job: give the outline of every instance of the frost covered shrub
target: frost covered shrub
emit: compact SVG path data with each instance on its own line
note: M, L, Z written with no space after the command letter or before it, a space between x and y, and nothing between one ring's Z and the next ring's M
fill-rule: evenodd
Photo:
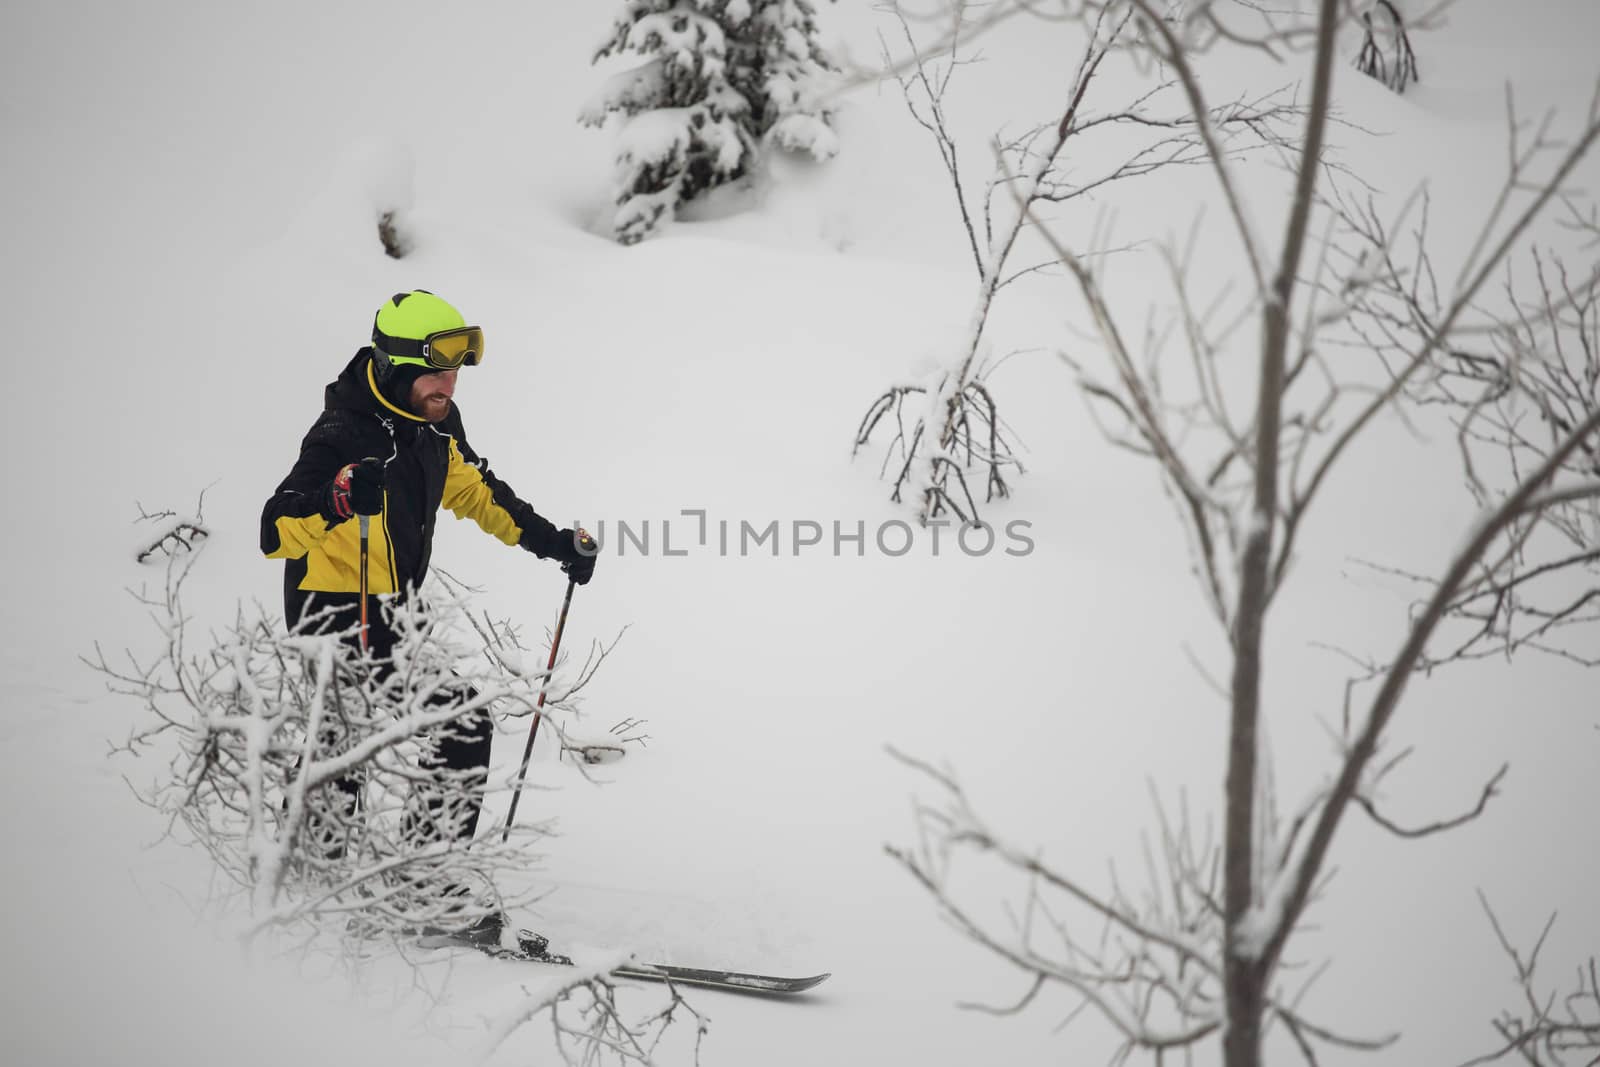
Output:
M472 771L453 771L429 762L447 731L470 728L467 717L526 718L538 704L547 673L524 658L511 626L474 618L467 595L432 582L404 604L384 606L397 643L383 660L355 648L351 632L285 631L259 608L240 607L232 625L202 631L182 604L182 588L200 554L190 550L168 560L164 589L140 594L161 636L158 652L114 667L102 653L90 662L116 690L141 700L145 711L125 746L129 753L155 755L158 769L139 797L170 820L175 836L210 853L220 875L219 901L242 896L250 913L249 938L271 929L310 930L348 919L365 938L402 937L434 922L462 926L522 899L501 897L500 883L520 880L534 864L540 825L515 835L483 834L467 848L460 839L489 784ZM561 695L542 704L542 713L559 736L566 706Z
M615 236L624 244L634 244L674 217L679 206L709 189L749 174L766 144L825 160L838 151L829 111L821 101L824 81L836 68L818 42L813 0L627 0L594 60L633 53L648 58L644 64L610 78L579 114L582 124L600 127L613 112L624 116L615 156Z

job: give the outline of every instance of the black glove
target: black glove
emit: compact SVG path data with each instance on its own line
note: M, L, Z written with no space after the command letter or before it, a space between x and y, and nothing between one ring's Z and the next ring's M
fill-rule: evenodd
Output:
M384 497L385 467L381 460L368 456L358 464L346 464L335 476L326 488L322 512L330 524L342 522L354 515L376 515L382 512Z
M549 557L560 561L564 572L576 585L585 585L592 578L599 549L597 544L585 530L579 529L560 530L552 541L552 550Z
M546 520L536 515L528 515L519 545L542 559L554 559L561 563L563 571L577 584L586 584L592 576L599 547L592 537L581 528L559 530Z

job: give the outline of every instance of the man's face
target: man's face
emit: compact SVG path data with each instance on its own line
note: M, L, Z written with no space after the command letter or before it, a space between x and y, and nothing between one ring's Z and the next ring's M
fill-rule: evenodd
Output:
M451 412L452 401L458 370L452 369L434 372L418 377L412 385L409 400L409 406L413 412L431 423L439 423Z

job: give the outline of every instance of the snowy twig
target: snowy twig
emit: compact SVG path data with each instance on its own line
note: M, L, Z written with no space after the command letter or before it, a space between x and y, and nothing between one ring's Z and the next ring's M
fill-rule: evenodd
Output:
M194 551L211 533L202 520L205 490L201 490L193 516L184 517L169 509L151 514L138 505L140 514L137 522L158 524L161 532L136 552L135 559L142 564L158 556L169 558Z
M701 1043L710 1023L683 997L676 985L668 985L666 1005L630 1023L617 1003L619 985L610 975L613 970L631 962L631 954L619 951L600 961L580 965L575 971L538 987L527 989L521 1002L489 1023L489 1032L477 1059L484 1063L522 1029L541 1016L547 1016L555 1044L565 1062L575 1067L608 1062L654 1064L656 1048L681 1011L693 1020L697 1033L691 1062L698 1065Z
M1119 1060L1136 1050L1158 1052L1190 1047L1219 1031L1222 1015L1222 911L1217 899L1219 853L1214 844L1197 844L1186 813L1175 823L1158 809L1161 851L1148 860L1149 890L1137 899L1115 881L1110 894L1097 893L1045 862L1037 852L1018 847L994 832L975 811L953 775L891 748L890 755L937 784L943 803L917 805L918 844L913 847L890 847L886 851L936 899L944 915L966 936L1030 975L1033 983L1019 1001L1005 1007L983 1009L998 1014L1015 1013L1034 1001L1045 984L1068 986L1123 1036ZM1028 886L1020 913L1013 912L1010 930L998 930L960 900L951 875L960 854L990 857ZM1354 1039L1308 1020L1289 997L1274 994L1267 1002L1271 1015L1309 1038L1343 1047L1376 1048L1393 1039ZM1051 903L1052 897L1085 910L1104 930L1097 947L1082 940Z
M1535 983L1540 954L1557 918L1552 914L1526 957L1516 949L1481 889L1477 895L1502 949L1512 963L1523 1002L1519 1011L1505 1010L1492 1023L1504 1042L1499 1048L1465 1062L1461 1067L1480 1067L1514 1055L1525 1063L1553 1067L1591 1067L1600 1060L1600 964L1592 957L1578 967L1574 988L1564 994L1538 992Z

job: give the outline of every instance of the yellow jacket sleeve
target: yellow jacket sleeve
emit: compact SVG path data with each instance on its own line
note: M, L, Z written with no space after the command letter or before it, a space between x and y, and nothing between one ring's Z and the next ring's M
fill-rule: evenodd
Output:
M474 465L464 459L453 437L449 444L449 465L441 504L460 519L471 519L485 531L508 545L519 545L524 531L524 522L519 520L519 513L532 511L531 507L518 499L509 487L487 472L487 468Z

